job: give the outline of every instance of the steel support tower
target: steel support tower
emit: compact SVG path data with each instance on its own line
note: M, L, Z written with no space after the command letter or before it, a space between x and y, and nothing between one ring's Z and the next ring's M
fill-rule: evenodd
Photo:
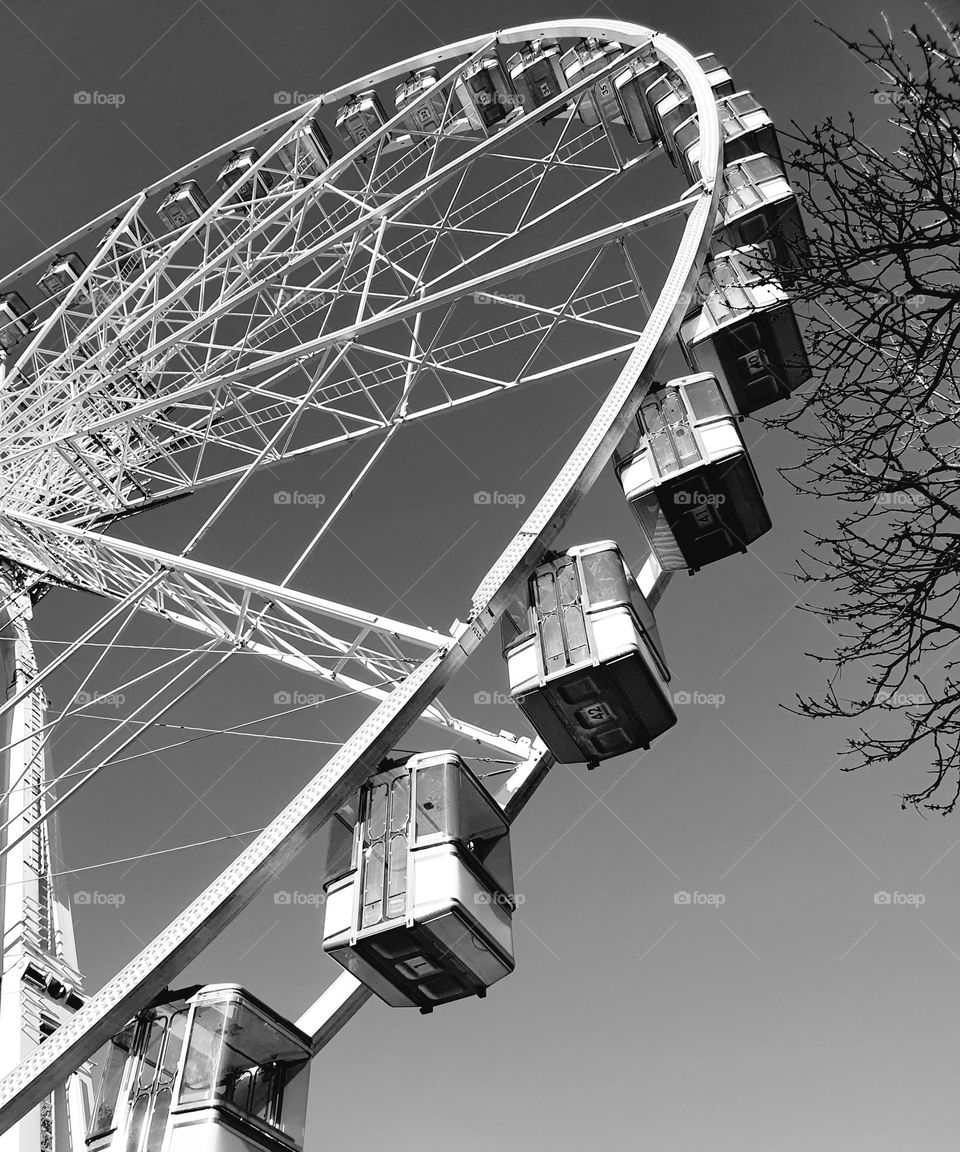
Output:
M4 839L9 842L26 833L4 857L0 868L3 944L0 978L0 1074L5 1074L43 1043L82 1003L82 978L78 970L71 912L57 874L63 869L56 815L45 820L49 732L45 695L40 688L27 691L5 715L0 734L3 744L0 778L4 799L0 809L4 824L13 817ZM55 1088L30 1113L0 1136L0 1152L73 1152L81 1147L90 1113L91 1075L86 1064ZM0 631L0 679L5 700L27 687L36 676L37 667L29 631L32 610L30 593L17 588L9 572L0 576L4 610Z

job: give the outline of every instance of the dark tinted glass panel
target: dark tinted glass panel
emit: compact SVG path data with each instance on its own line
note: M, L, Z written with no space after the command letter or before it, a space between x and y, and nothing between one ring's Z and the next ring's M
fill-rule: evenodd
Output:
M771 231L771 226L762 212L741 221L737 226L739 235L738 239L744 243L754 244L764 241Z
M467 82L478 104L485 104L490 102L495 93L493 84L487 69L482 69L472 76Z
M692 411L695 420L704 420L731 415L729 405L725 399L717 381L713 377L693 382L685 386L686 400Z
M677 73L670 73L661 77L647 88L647 98L654 107L667 97L675 94L681 98L686 97L689 93L684 81Z
M609 601L626 602L628 598L627 582L621 558L617 551L611 549L585 555L581 558L587 597L591 606Z
M512 892L512 869L507 828L503 819L490 796L464 772L459 772L457 837L460 842L490 874L495 883L507 893Z
M752 178L756 181L760 181L778 178L784 175L782 167L772 158L764 155L746 162L745 166L749 171Z
M770 370L770 364L764 345L763 334L756 322L750 322L741 326L736 333L736 345L740 352L739 363L744 374L748 377L764 375Z
M247 1109L250 1115L266 1123L272 1124L276 1118L276 1107L279 1101L280 1085L278 1078L281 1070L277 1063L258 1068L252 1075Z
M642 439L645 434L639 415L631 424L618 445L614 455L616 460L621 460L632 455L640 448Z
M180 1103L189 1103L207 1099L212 1096L214 1079L225 1020L225 1007L217 1004L205 1004L197 1008L187 1046L184 1074L179 1097Z
M646 399L641 406L641 415L643 426L649 434L653 434L663 429L663 420L660 403L660 393L659 391Z
M695 106L692 97L678 104L675 108L670 109L661 115L661 121L664 133L668 136L672 136L675 131L686 121L694 110Z
M325 882L344 875L351 868L354 830L351 824L347 823L344 815L338 812L329 823L326 862L324 878Z
M747 113L758 110L761 106L751 92L743 92L728 97L724 102L730 109L739 114Z
M283 1065L284 1078L279 1113L279 1126L281 1130L298 1143L302 1144L304 1134L310 1067L309 1061L305 1060L291 1061Z
M489 126L494 124L504 117L506 110L501 104L497 96L497 92L489 70L482 69L467 81L484 123Z
M532 65L527 71L527 79L535 99L538 104L545 102L560 91L560 86L547 60L541 60Z
M678 128L675 134L675 139L677 146L681 151L685 151L693 145L699 142L700 135L699 124L698 120L692 119L685 124Z
M132 1023L113 1039L109 1044L97 1098L94 1119L89 1131L89 1139L113 1129L117 1103L135 1031L136 1025Z
M244 1069L224 1078L221 1084L219 1094L220 1098L231 1102L239 1110L245 1113L249 1111L250 1098L256 1070Z
M446 764L436 764L417 770L415 774L416 802L416 834L418 838L447 831L448 807L446 784Z
M281 1127L285 1131L282 1103L283 1086L292 1070L303 1068L304 1051L273 1023L242 1002L232 1002L226 1006L228 1018L216 1076L216 1097L244 1114L265 1124ZM301 1135L303 1119L294 1097L291 1101L290 1117L291 1131Z
M632 582L630 589L631 604L638 621L645 634L649 634L656 628L654 616L638 586Z
M528 604L525 600L522 604L518 596L511 604L501 617L501 635L502 647L506 648L522 635L530 635Z
M486 840L475 841L474 853L498 886L506 893L512 895L513 891L513 880L511 846L509 836L487 838Z

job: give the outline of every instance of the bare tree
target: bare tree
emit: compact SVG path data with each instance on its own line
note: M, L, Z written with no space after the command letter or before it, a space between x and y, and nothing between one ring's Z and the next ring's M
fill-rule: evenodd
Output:
M846 504L832 534L814 537L801 562L801 580L821 586L815 608L839 637L831 653L811 656L829 665L829 683L821 698L798 697L799 712L812 717L860 717L859 736L848 740L849 769L916 756L931 764L931 776L901 798L904 804L950 813L960 801L960 409L958 350L960 326L960 34L942 23L938 39L914 28L899 38L887 30L846 48L878 77L874 100L890 125L873 138L898 134L894 144L884 150L849 117L798 130L791 162L810 233L811 259L791 285L808 320L805 334L817 377L789 412L769 423L790 428L804 445L803 463L784 472L798 490Z

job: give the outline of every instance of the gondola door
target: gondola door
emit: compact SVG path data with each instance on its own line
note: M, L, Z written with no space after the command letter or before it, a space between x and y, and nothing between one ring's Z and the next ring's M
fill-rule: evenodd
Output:
M187 1007L178 1010L160 1009L151 1013L141 1023L141 1030L137 1046L139 1055L136 1073L130 1091L127 1128L122 1152L162 1152L175 1079L186 1029Z
M372 783L367 792L363 822L361 911L359 929L365 929L382 922L404 917L406 912L408 827L409 821L409 777L404 773L394 778Z

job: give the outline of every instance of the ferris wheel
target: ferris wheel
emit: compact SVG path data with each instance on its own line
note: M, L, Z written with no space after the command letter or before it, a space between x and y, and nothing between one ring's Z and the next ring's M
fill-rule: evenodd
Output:
M789 265L803 257L803 229L769 115L712 56L695 57L671 38L634 24L569 20L490 33L405 60L285 111L144 189L0 280L4 393L0 517L3 611L6 901L3 916L21 925L16 1012L18 1051L1 1036L0 1129L25 1133L20 1147L81 1148L88 1124L92 1150L199 1148L227 1123L250 1150L301 1146L308 1062L370 996L423 1010L485 989L513 969L508 827L555 761L594 764L648 744L676 723L654 610L669 577L741 551L771 526L736 420L790 394L810 374L789 296ZM219 877L97 994L84 992L66 910L51 874L58 818L69 820L71 798L228 666L248 657L321 683L360 720L322 768ZM606 381L588 426L515 533L460 595L462 620L407 620L387 602L350 602L317 583L318 563L362 494L396 482L392 464L413 430L589 370ZM346 972L293 1024L233 984L168 994L170 984L322 827L333 828L323 945ZM336 494L282 558L272 581L203 558L224 524L237 521L258 475L326 454L339 460ZM441 694L499 622L504 640L505 678L529 734L493 732L449 707ZM561 542L558 537L592 484L611 466L635 515L645 561L633 573L615 541ZM36 664L29 623L51 588L94 594L103 610L42 667ZM214 1017L247 1029L270 1054L234 1063L204 1087L190 1062L202 1035L228 1060ZM591 203L619 188L635 208L600 228L585 224ZM72 697L55 712L44 703L50 678L72 661L79 671ZM440 752L395 754L417 724L435 729ZM88 1060L113 1042L92 1120ZM510 769L487 782L466 763L477 747ZM68 725L77 755L53 771L48 749ZM665 384L656 378L665 355L679 346L689 371ZM111 719L83 725L99 698L122 700ZM172 523L168 506L189 496L204 514ZM659 231L673 250L663 269L647 257ZM135 666L120 659L135 637L151 654ZM133 1071L152 1043L154 1081ZM164 548L150 542L151 525L164 515ZM178 646L142 643L164 630ZM9 881L23 884L14 909Z

